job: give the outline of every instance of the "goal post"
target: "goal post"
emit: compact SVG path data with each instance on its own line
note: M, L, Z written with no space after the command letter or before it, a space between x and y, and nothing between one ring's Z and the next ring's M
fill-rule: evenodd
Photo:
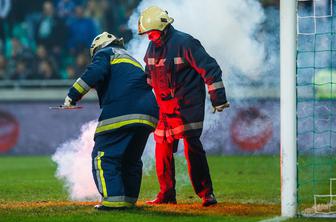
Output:
M280 111L281 125L280 129L281 139L280 161L281 167L281 215L285 217L294 217L297 213L297 171L296 166L297 162L296 127L296 59L297 17L296 12L297 4L296 0L281 0L280 3Z
M280 0L280 85L281 146L281 215L285 217L293 217L297 215L308 217L323 217L336 218L336 81L336 25L335 6L336 0Z

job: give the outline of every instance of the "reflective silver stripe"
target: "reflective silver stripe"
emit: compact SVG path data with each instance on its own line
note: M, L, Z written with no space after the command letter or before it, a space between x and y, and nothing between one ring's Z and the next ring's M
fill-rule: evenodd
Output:
M161 67L164 66L166 59L160 59L158 63L154 65L157 67Z
M147 60L147 64L150 65L156 65L154 66L159 67L164 66L166 59L162 59L158 60L157 64L155 61L155 58L148 58Z
M114 54L128 54L127 51L127 50L120 48L114 48L113 46L112 50Z
M203 120L202 122L198 122L181 125L177 127L172 129L164 130L156 129L154 133L155 133L155 135L163 137L166 133L166 136L178 135L179 134L186 131L191 130L202 129L203 127Z
M182 132L190 130L194 130L203 128L203 121L201 122L191 123L183 125L182 125L171 130L173 135L182 133ZM168 134L169 136L169 133Z
M175 57L174 60L174 64L178 65L179 64L183 64L184 62L183 58L181 57Z
M148 58L147 63L149 65L155 65L155 58Z
M152 80L149 78L147 78L147 83L148 85L152 85Z
M76 82L87 92L92 88L85 82L85 81L80 78L78 78Z
M108 131L120 128L128 125L135 124L140 124L149 126L153 128L155 128L157 124L157 119L151 116L142 114L128 114L130 115L126 115L113 118L105 120L99 122L95 132L96 134L99 133Z
M134 58L127 54L115 54L113 57L113 59L123 58L127 58L137 62L138 61L134 59Z
M216 90L222 88L224 88L224 85L222 81L218 82L216 82L212 84L208 85L208 91L211 91Z
M107 197L103 198L104 201L113 202L124 202L135 203L137 200L137 198L130 197L126 196L114 196L112 197Z
M135 119L147 120L155 124L157 124L158 120L155 118L151 116L143 114L128 114L130 115L125 115L112 118L104 120L99 122L97 127L99 127L111 124L116 123L123 121Z
M154 133L155 135L163 137L164 135L165 130L156 129Z
M96 177L98 184L98 189L100 193L104 193L103 192L100 176L100 173L98 167L98 158L100 157L100 153L99 151L97 155L94 159L94 168L96 171Z

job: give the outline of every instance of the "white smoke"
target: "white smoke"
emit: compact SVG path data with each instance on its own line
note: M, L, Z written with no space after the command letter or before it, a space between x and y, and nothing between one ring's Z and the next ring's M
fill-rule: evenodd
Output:
M97 121L91 121L82 126L78 138L70 140L62 144L57 148L55 153L52 157L52 159L57 165L56 177L64 181L64 185L69 194L69 199L78 201L89 200L96 201L100 199L100 195L94 183L92 172L92 163L91 154L94 144L93 138L97 124ZM142 158L144 165L143 169L145 174L148 174L150 170L152 170L154 166L154 142L152 134L146 146L143 157Z
M150 0L143 0L139 5L132 15L129 21L129 27L134 31L134 38L127 46L129 52L141 62L148 46L148 41L146 37L141 37L137 35L137 25L138 17L141 11L149 6L156 5L168 11L170 16L175 19L174 26L177 29L190 34L199 39L210 55L215 58L220 65L223 71L224 85L229 76L233 74L237 71L245 75L250 79L258 79L262 69L265 70L265 52L263 44L255 40L255 35L265 18L264 14L259 2L255 0L210 0L206 2L202 0L172 0L168 1ZM97 122L93 121L82 126L81 134L77 139L69 141L59 146L52 158L57 164L57 177L63 179L72 200L96 200L100 198L94 183L91 171L91 154L93 146L93 136ZM208 135L210 132L211 137L203 136L204 144L207 150L218 147L218 141L222 141L222 135L216 132L223 123L223 114L217 115L211 114L212 108L208 102L206 108L206 117L203 135ZM144 172L147 173L154 168L154 149L155 145L151 135L143 155L144 167ZM187 174L184 172L178 173L180 169L177 169L177 179L184 184L188 182ZM177 161L178 167L185 167L185 161ZM226 85L226 89L234 86ZM183 150L180 145L179 152Z
M257 34L266 18L263 9L258 0L237 0L233 1L225 0L210 0L205 3L203 0L172 0L168 1L148 0L143 0L139 5L130 18L129 23L129 28L133 30L134 37L127 46L128 51L136 58L142 62L149 42L146 36L141 36L137 35L137 26L139 15L144 9L154 5L162 8L168 11L169 15L174 18L173 26L177 29L192 35L200 41L206 50L219 64L223 72L223 78L225 87L230 97L230 92L239 88L240 95L250 95L249 89L240 86L241 82L239 78L231 78L238 73L244 75L247 79L254 80L260 79L265 72L277 62L277 55L266 55L265 41L261 42L256 39ZM204 127L202 139L205 150L211 150L218 147L223 141L222 134L218 133L225 117L225 112L213 115L211 103L208 101L206 105Z
M100 196L95 186L91 170L92 169L91 156L92 149L94 145L93 137L97 123L96 121L92 121L85 124L81 127L81 132L78 138L73 140L68 141L62 144L57 148L56 153L52 156L52 160L57 164L56 178L57 177L65 182L65 186L69 194L70 200L98 200Z
M211 56L215 58L223 70L225 80L230 74L234 74L237 71L247 76L251 79L257 79L265 65L265 50L264 45L256 40L255 36L265 18L263 10L259 2L255 0L237 0L233 1L225 0L212 0L205 2L202 0L173 0L169 1L147 0L143 0L132 15L129 21L129 28L132 29L135 37L128 45L128 50L140 61L142 61L148 44L147 37L137 36L137 24L139 15L142 10L150 6L156 5L168 11L169 15L175 19L173 26L177 29L192 35L200 41Z

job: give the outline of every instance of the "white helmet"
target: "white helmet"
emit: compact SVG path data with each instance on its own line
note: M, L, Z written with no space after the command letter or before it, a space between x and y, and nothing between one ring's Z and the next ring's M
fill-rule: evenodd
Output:
M169 24L173 23L174 19L168 16L168 12L156 6L152 6L144 10L141 14L138 21L138 34L141 35L153 30L163 31Z
M96 36L92 42L90 49L90 56L93 57L96 52L100 49L105 47L112 43L114 43L117 45L124 47L124 42L123 38L117 38L113 35L107 32L104 32Z

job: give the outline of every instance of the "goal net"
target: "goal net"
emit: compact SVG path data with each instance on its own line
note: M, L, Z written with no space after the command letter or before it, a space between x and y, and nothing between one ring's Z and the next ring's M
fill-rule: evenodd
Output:
M335 33L336 29L335 6L336 0L297 0L297 57L296 88L297 96L296 100L297 118L297 193L298 213L304 216L319 217L336 217L336 38Z

